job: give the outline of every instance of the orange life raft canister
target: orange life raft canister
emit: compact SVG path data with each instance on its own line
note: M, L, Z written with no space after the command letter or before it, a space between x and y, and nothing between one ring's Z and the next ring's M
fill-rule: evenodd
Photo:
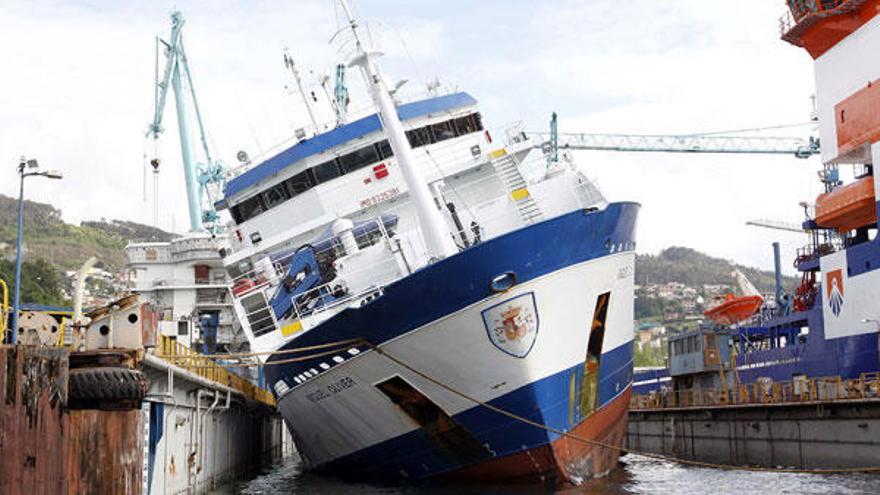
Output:
M816 202L816 223L821 227L837 229L840 233L877 223L876 202L872 176L867 176L847 185L820 195Z

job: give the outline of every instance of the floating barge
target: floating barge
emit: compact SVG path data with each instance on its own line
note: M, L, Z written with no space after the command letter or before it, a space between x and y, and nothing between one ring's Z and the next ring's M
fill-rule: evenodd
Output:
M880 181L876 168L880 161L880 66L877 62L880 45L880 0L836 0L819 2L788 0L789 12L781 19L782 39L805 49L814 58L823 167L820 176L826 191L817 198L814 212L808 208L803 228L811 241L798 252L794 265L802 275L800 284L790 296L781 293L778 245L776 250L777 286L775 301L750 318L692 332L670 340L670 387L633 396L627 440L630 449L729 465L786 466L808 469L876 469L880 462L880 309L880 241L877 237ZM841 165L853 165L853 181L845 185L838 170Z

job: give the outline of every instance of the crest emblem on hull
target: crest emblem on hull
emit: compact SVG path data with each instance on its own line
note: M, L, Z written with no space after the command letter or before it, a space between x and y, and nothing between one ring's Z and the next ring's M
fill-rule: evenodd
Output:
M830 271L826 274L826 293L828 297L829 307L835 316L839 316L841 312L844 300L843 297L844 292L842 270L841 268L836 270Z
M539 325L539 320L533 292L529 292L497 304L486 309L481 312L483 322L491 342L503 352L522 359L531 351L537 336Z

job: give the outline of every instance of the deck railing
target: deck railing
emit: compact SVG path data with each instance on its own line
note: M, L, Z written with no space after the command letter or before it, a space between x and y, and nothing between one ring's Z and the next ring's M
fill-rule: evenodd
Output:
M830 13L839 9L852 0L787 0L787 4L794 20L798 22L808 15L817 14Z
M157 356L177 366L204 378L241 392L247 398L270 405L275 405L274 397L269 391L258 386L246 378L233 373L226 367L212 359L207 358L195 351L177 342L175 338L162 335L159 339L158 345L155 351Z
M862 399L871 399L880 398L880 372L863 373L858 379L844 379L840 377L805 378L781 382L758 382L751 384L744 384L731 388L715 388L711 389L695 388L684 390L634 394L631 400L631 409L653 409L724 406L758 404L786 404L810 402L829 402Z
M788 10L780 19L780 33L783 37L800 23L810 17L815 18L827 17L847 12L851 10L864 2L864 0L787 0Z

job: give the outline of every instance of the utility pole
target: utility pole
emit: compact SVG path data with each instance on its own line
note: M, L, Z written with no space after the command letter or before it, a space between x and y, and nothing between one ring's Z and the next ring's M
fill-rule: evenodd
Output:
M17 170L20 177L20 186L18 218L17 243L15 268L14 291L14 295L11 330L11 344L17 345L17 337L19 329L18 320L20 309L21 274L23 239L24 184L25 177L40 176L52 179L60 179L64 176L59 171L39 171L39 165L36 159L29 160L22 156L19 163ZM26 169L31 171L26 173Z

